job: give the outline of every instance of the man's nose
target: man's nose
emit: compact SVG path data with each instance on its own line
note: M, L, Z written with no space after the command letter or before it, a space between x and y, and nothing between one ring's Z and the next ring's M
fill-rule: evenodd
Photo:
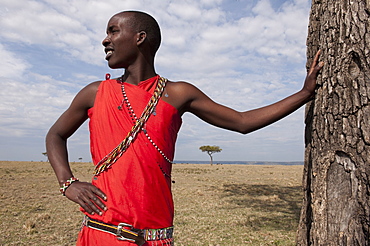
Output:
M107 36L103 39L102 44L105 48L110 42L110 40L108 36Z

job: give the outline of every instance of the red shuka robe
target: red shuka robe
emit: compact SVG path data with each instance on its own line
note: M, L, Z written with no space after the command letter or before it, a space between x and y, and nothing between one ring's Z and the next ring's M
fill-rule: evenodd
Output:
M141 130L125 152L108 170L93 178L92 183L103 191L107 196L106 205L108 209L102 216L86 214L91 218L115 225L122 222L130 224L139 229L156 229L169 227L173 225L174 209L171 190L171 180L164 173L170 175L172 166L164 158L148 139ZM94 106L88 112L90 120L89 124L92 159L95 165L124 139L130 130L134 123L126 106L122 101L121 82L111 79L101 82L96 95ZM145 126L147 132L156 145L162 150L169 159L173 160L176 138L182 122L181 118L176 108L160 99L153 114L149 118ZM152 95L155 89L159 75L144 81L140 82L138 86L126 83L124 85L128 99L137 117L139 118ZM136 245L125 241L118 241L114 235L85 227L79 233L78 245ZM118 109L118 105L122 105L122 110Z

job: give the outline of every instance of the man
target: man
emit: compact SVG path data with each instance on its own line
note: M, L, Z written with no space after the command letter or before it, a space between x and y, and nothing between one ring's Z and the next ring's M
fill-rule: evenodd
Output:
M78 93L69 107L49 130L46 139L47 153L61 187L61 192L69 199L79 204L86 217L83 227L79 235L77 245L173 245L172 231L174 210L171 192L171 161L174 155L174 146L181 123L181 116L186 112L190 112L207 122L216 126L245 134L270 124L284 117L302 106L313 96L316 84L316 77L324 63L318 63L319 51L315 57L307 76L302 90L274 104L261 108L244 112L239 112L216 103L191 84L184 82L167 82L156 74L154 66L154 58L161 41L160 30L156 21L150 16L141 12L129 11L116 14L109 21L107 27L107 36L102 43L105 48L106 59L110 68L125 68L122 78L112 80L108 75L105 81L100 81L89 84ZM90 117L90 134L92 158L97 168L92 183L78 181L73 175L68 163L68 155L66 145L67 139Z

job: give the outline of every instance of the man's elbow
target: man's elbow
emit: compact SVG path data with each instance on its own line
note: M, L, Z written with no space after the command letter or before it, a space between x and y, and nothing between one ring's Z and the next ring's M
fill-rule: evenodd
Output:
M248 134L258 129L257 127L254 127L248 124L242 124L238 126L237 125L236 132L240 133L244 135Z
M52 145L57 142L64 142L67 140L53 127L51 127L47 133L45 137L46 146L48 147L48 146Z

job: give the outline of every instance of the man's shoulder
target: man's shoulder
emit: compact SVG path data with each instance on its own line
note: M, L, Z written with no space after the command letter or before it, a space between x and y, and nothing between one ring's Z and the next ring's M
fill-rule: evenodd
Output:
M167 84L167 86L168 86L174 89L189 89L196 88L195 86L188 82L184 81L171 81L169 80Z
M77 95L76 98L81 98L82 102L83 101L87 100L89 105L92 106L97 92L100 85L102 81L94 81L85 86Z
M103 81L96 81L89 83L85 88L85 89L92 90L96 90L98 89L100 85Z
M168 91L172 94L180 101L184 104L188 102L198 96L201 92L197 87L192 84L188 82L183 81L179 81L175 82L169 81L168 86L167 84Z
M200 91L199 88L192 84L192 83L184 81L180 81L172 82L174 81L169 81L168 86L170 88L173 90L183 93L189 93L191 94Z
M101 80L100 81L96 81L89 83L93 86L97 87L104 81Z

